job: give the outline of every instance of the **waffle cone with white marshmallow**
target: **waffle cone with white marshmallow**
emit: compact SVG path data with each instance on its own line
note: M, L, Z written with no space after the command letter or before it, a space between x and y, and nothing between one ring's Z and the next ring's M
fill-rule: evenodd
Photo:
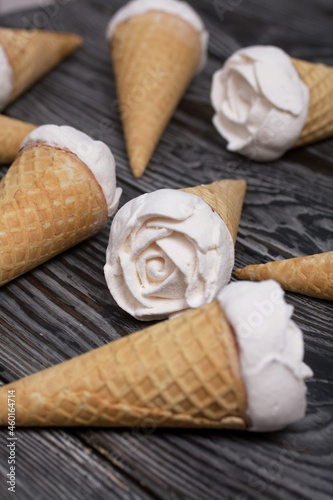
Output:
M246 429L250 423L246 414L247 402L245 389L241 374L240 362L235 335L218 301L173 319L162 322L48 369L0 388L0 425L7 426L8 410L8 391L15 391L15 412L16 426L96 426L103 427L128 426L210 428L227 428Z
M25 137L33 130L37 127L36 126L4 115L0 115L0 164L8 164L14 161L19 152L20 146Z
M333 135L333 67L318 63L311 63L303 60L292 58L292 62L301 78L308 88L310 93L310 99L307 119L305 125L297 142L294 147L300 146L324 139Z
M28 30L21 30L9 28L0 28L0 44L4 49L13 72L13 89L10 98L10 102L17 98L18 96L75 50L82 44L82 38L74 34L52 32L48 31Z
M119 24L116 28L111 40L111 55L113 62L124 131L131 168L135 177L142 176L160 138L173 113L196 71L202 54L200 35L193 26L176 15L154 10L133 17Z
M219 214L227 226L235 244L246 190L246 182L243 180L236 180L226 179L228 180L217 181L211 184L181 189L185 192L196 195L212 207L212 209Z
M244 268L236 270L235 274L237 278L246 280L259 281L273 279L281 284L285 290L323 299L333 300L333 251L330 252L278 261L257 265L251 265Z
M107 220L108 208L102 189L89 169L78 157L69 151L60 149L39 143L24 148L7 172L0 184L0 286L94 234L103 228Z

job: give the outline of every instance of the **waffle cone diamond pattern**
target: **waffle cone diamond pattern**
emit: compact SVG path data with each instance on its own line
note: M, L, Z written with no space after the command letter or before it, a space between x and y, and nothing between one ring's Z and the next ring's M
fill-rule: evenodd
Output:
M140 177L143 173L162 134L182 96L194 75L201 56L201 46L199 33L190 24L179 17L165 12L151 11L134 17L119 24L116 29L111 41L111 55L115 72L119 100L130 163L135 176Z
M226 180L216 181L210 184L181 189L181 191L196 195L212 207L212 209L218 213L227 226L235 244L246 190L246 182L243 180L224 179Z
M6 396L8 389L16 389L16 411L17 425L100 426L208 427L215 428L245 428L248 424L246 413L246 396L240 370L237 348L233 333L218 303L215 302L176 318L159 323L137 333L126 337L61 364L11 384L0 390L0 404ZM0 423L4 423L6 416L0 414Z
M23 30L8 28L0 28L0 44L4 48L13 71L13 89L10 101L14 100L24 91L59 63L82 44L82 39L78 35L42 30Z
M267 264L252 265L236 270L236 278L257 281L272 279L280 283L285 290L323 299L333 300L333 251L324 253L266 263Z
M311 143L320 140L325 139L333 134L333 68L324 64L314 63L310 63L303 60L292 58L292 61L302 79L308 88L310 93L310 100L307 120L303 129L300 137L294 147L296 147Z
M24 149L0 183L0 286L5 283L94 234L105 226L107 218L107 206L102 190L87 166L71 153L44 145L39 145Z

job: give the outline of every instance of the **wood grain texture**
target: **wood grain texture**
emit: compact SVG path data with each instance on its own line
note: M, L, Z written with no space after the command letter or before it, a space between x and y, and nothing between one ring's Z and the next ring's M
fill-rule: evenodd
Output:
M76 32L85 38L84 46L4 111L10 116L37 124L51 123L72 125L109 144L116 158L118 183L124 190L120 205L142 193L165 187L180 188L227 178L245 178L248 186L236 246L236 266L333 250L333 139L289 152L280 161L261 166L225 150L225 142L216 132L211 122L213 113L209 99L211 76L232 52L244 45L275 44L297 57L333 65L332 4L330 0L211 0L190 0L202 16L211 34L207 67L192 82L167 128L143 177L137 181L132 175L128 162L118 109L114 78L104 33L109 17L124 3L120 0L87 0L46 7L1 18L0 25L21 28L41 28ZM24 500L69 499L204 499L311 499L327 500L332 498L333 434L333 354L332 304L287 292L287 301L295 307L294 318L305 334L305 361L313 368L315 375L308 383L308 409L306 418L282 432L264 435L236 432L145 430L17 430L18 480L16 498ZM0 381L6 383L89 350L146 326L120 310L108 293L103 272L110 222L103 232L0 288ZM7 472L6 430L0 431L0 499L9 498L5 481ZM0 167L0 177L6 172L6 167Z

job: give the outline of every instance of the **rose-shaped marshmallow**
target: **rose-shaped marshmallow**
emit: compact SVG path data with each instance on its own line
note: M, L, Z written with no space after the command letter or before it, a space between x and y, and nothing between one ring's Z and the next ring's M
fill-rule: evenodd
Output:
M214 300L221 288L229 282L234 262L234 247L231 235L226 225L219 215L205 202L196 195L170 189L162 189L131 200L118 211L112 223L108 248L106 253L105 278L110 291L119 306L138 319L143 320L161 319L190 308L195 308Z
M307 119L309 104L309 90L300 77L289 56L281 49L271 46L253 46L236 51L213 76L211 92L211 101L216 114L212 120L218 132L228 141L227 149L235 151L258 161L270 161L280 157L297 142Z

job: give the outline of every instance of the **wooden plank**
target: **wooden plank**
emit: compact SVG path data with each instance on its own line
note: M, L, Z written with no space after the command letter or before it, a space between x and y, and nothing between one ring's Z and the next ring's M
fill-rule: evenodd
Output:
M121 434L101 431L86 433L81 437L93 446L102 445L106 457L125 471L150 487L159 498L187 498L204 500L226 498L291 498L330 498L331 490L331 455L326 455L327 448L323 442L319 445L318 436L313 437L313 422L316 420L324 435L328 438L327 428L332 425L332 417L328 406L314 412L302 426L291 426L288 432L264 435L229 432L180 432L157 431L146 434L143 430L126 431Z
M143 178L134 180L129 168L118 109L114 79L104 32L109 18L124 2L117 0L96 0L80 4L63 2L59 5L11 15L1 19L1 24L21 28L43 28L77 32L85 37L85 45L6 110L9 115L39 124L51 123L72 125L107 143L116 157L118 182L124 191L121 204L142 193L165 187L176 188L205 183L224 178L246 178L248 187L236 248L236 266L328 250L332 249L333 182L332 175L333 141L329 140L287 153L283 159L268 165L260 165L226 151L225 142L210 124L213 113L209 100L211 75L231 52L242 46L257 43L277 44L295 56L333 64L331 49L333 9L330 0L309 1L219 0L211 2L191 1L203 16L211 34L209 60L204 72L193 80L165 133ZM295 318L305 336L305 359L315 372L315 376L308 384L308 411L305 419L280 433L259 435L233 432L205 432L131 429L127 430L23 430L18 432L19 489L16 497L24 499L79 498L83 500L104 498L221 499L327 499L331 498L333 454L331 435L333 427L332 385L333 362L332 307L328 302L287 293L287 299L295 308ZM110 223L101 233L12 282L0 289L0 380L5 383L62 361L146 326L120 310L108 292L103 275L103 268L109 232ZM5 430L0 435L0 498L8 498L4 479L6 472ZM7 167L0 167L0 176L4 175Z
M20 500L69 499L91 500L98 498L111 498L122 500L151 498L146 492L121 473L100 455L96 449L93 453L90 447L83 444L73 433L60 430L20 430L16 432L17 478L17 486L14 496ZM5 484L5 478L8 473L6 443L3 431L0 435L0 488L1 498L5 500L10 497Z

